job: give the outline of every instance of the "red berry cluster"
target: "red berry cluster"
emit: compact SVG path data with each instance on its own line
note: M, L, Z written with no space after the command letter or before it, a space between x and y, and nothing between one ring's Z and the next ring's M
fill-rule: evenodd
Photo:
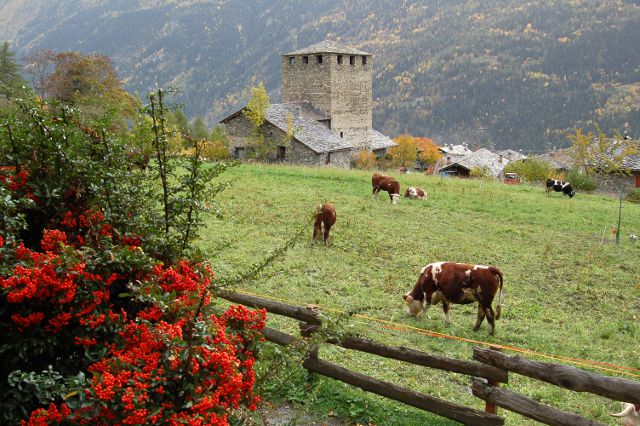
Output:
M8 243L17 237L7 239L0 227L0 262L7 262L0 274L0 302L7 305L7 321L1 322L2 332L14 339L38 339L45 335L53 345L77 347L86 358L77 363L79 367L92 375L86 386L63 403L37 409L23 425L78 424L116 424L227 425L229 413L243 405L254 410L259 399L254 393L254 350L265 324L266 311L253 311L241 306L233 306L220 315L213 314L214 301L208 292L215 274L207 267L184 260L169 266L159 263L144 253L142 236L122 236L106 221L102 211L94 209L77 214L68 211L59 222L59 226L44 230L38 249L26 247L23 243ZM0 173L0 184L16 190L29 186L27 176ZM115 303L122 296L141 303L140 309L127 311ZM112 289L117 286L126 289L126 297Z

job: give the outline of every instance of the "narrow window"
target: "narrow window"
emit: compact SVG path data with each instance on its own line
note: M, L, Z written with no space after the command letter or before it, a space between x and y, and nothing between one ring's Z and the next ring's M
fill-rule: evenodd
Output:
M362 58L362 65L366 65L367 63L367 58L368 57L364 56Z
M340 137L343 138L343 133L342 130L340 133Z
M309 57L307 56L303 56L303 62L304 64L308 64L309 62Z
M286 156L286 147L284 146L278 146L278 152L277 157L279 161L284 161Z
M349 58L350 65L354 65L355 63L355 56L351 55Z
M295 63L295 57L291 56L288 59L290 65L294 65Z
M337 62L338 64L342 64L343 62L343 56L341 55L337 55Z
M323 57L324 56L320 55L315 56L317 57L317 62L318 64L322 64L323 62Z

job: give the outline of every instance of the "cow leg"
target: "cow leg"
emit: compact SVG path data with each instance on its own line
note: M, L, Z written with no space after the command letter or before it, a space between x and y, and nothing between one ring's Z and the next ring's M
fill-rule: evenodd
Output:
M332 225L325 223L324 226L324 244L326 247L329 236L329 233Z
M321 225L317 223L315 223L314 226L313 238L313 242L317 241L317 240L321 233Z
M485 317L485 310L483 305L479 303L478 306L477 316L477 320L475 325L473 329L474 331L478 331Z
M451 323L450 317L449 314L449 310L450 304L444 301L443 300L442 305L443 311L445 315L445 323L448 327Z
M488 334L492 335L494 334L495 326L495 315L492 307L489 305L485 310L485 315L486 313L487 320L490 326L490 333Z

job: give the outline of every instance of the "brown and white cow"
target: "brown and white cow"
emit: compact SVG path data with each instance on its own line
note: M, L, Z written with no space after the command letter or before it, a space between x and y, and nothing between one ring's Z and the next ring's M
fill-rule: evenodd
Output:
M377 199L380 191L381 190L388 192L390 199L392 204L397 204L400 197L400 186L398 181L391 177L376 173L372 177L372 182L373 194Z
M408 314L417 317L422 313L427 311L430 306L442 302L446 325L450 325L449 308L451 303L460 304L478 303L477 321L473 330L478 331L485 315L490 326L490 334L494 334L495 320L500 318L503 281L503 274L498 268L491 266L446 262L435 262L427 265L422 269L417 282L412 291L406 293L403 297L408 306ZM495 296L499 290L498 304L495 313L491 305Z
M623 409L621 412L614 414L609 415L620 418L623 426L640 426L640 404L634 404L623 402L622 405Z
M337 217L335 207L330 203L319 204L316 210L315 217L313 237L314 242L322 233L323 235L324 244L327 245L327 241L329 236L330 229L335 223Z
M422 189L418 187L408 187L405 193L405 197L412 199L426 200L427 198L427 193Z

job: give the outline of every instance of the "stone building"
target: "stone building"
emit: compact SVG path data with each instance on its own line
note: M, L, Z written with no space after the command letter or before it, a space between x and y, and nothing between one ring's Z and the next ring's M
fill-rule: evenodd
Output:
M396 143L372 128L372 56L367 53L326 41L285 54L281 56L282 78L282 103L271 105L266 114L266 121L263 130L264 139L279 147L270 160L312 165L327 165L341 167L349 167L351 161L360 150L370 150L381 156ZM247 158L252 125L240 110L221 121L230 140L232 153L237 159ZM288 126L294 131L290 143L285 143Z

